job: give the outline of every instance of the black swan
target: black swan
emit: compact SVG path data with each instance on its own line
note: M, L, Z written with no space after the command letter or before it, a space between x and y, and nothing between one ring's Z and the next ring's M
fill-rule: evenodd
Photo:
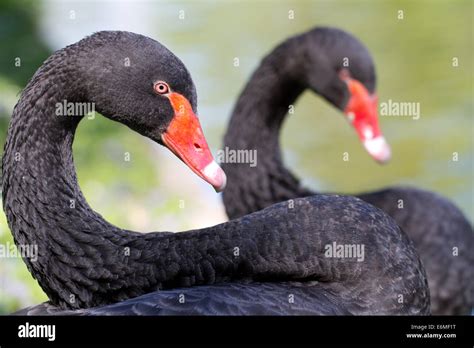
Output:
M337 108L344 112L354 127L369 153L379 162L387 161L391 152L379 130L375 89L375 70L371 55L361 42L344 31L331 28L316 28L310 31L286 40L265 57L242 92L233 111L223 145L232 150L257 150L258 165L252 168L246 163L221 163L229 182L223 196L228 218L236 218L289 199L311 196L317 194L301 186L298 179L282 164L279 140L280 129L289 107L307 87L322 96ZM388 213L401 227L413 241L425 266L430 287L433 314L468 314L473 304L474 260L474 237L471 226L458 208L448 200L434 193L413 188L397 187L371 193L361 194L357 196ZM399 209L399 200L403 201L403 209Z
M357 198L338 196L321 196L294 200L294 207L281 203L247 216L212 227L179 233L157 232L144 234L121 229L108 223L88 205L77 183L71 148L76 128L83 115L59 116L55 113L55 105L64 101L93 103L98 112L169 148L195 172L219 190L225 185L225 175L213 160L196 115L196 91L190 75L181 61L166 48L154 40L134 33L106 31L94 34L53 54L33 76L15 107L8 132L3 161L3 205L16 245L38 245L38 260L24 259L30 271L48 296L51 302L24 310L21 314L313 314L429 314L429 293L422 265L411 242L388 215ZM333 244L366 246L361 260L345 255L326 253ZM123 64L126 57L131 64Z

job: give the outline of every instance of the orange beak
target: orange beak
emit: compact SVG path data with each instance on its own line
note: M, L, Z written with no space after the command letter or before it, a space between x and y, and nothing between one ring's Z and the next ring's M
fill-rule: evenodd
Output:
M346 78L345 81L347 84L351 96L344 112L355 129L360 139L367 151L374 159L380 163L385 163L390 160L391 154L390 147L383 136L379 126L378 113L377 109L378 101L376 94L371 95L362 83L352 78Z
M214 160L207 143L197 116L193 111L189 101L183 96L177 93L173 92L167 95L174 111L174 116L167 129L162 135L162 142L195 173L214 187L217 192L221 191L225 188L226 182L226 176L224 172Z

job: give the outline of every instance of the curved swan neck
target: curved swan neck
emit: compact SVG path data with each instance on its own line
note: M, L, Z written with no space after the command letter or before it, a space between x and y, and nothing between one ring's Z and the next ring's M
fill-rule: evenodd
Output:
M266 57L251 77L238 99L232 113L227 133L225 137L225 145L234 148L254 147L266 152L275 151L275 147L279 148L278 144L279 132L282 123L290 107L306 87L299 82L293 74L294 66L289 53L289 47L275 50Z
M83 116L79 115L72 116L58 111L58 104L84 102L77 90L73 93L70 83L79 84L79 80L70 72L65 70L66 62L58 65L53 59L37 72L23 92L14 110L10 124L3 160L3 205L12 232L17 245L36 250L37 256L24 259L30 271L54 303L59 303L69 300L72 308L82 304L86 300L77 298L80 294L76 285L70 284L66 287L62 282L72 281L67 277L76 278L84 277L85 271L80 267L94 267L81 250L88 247L90 253L101 254L106 248L111 234L117 234L115 241L119 239L123 231L107 222L88 205L78 185L72 154L72 145L76 128ZM69 253L76 256L65 256Z
M297 197L301 197L312 194L300 186L299 180L283 166L279 138L281 127L286 116L296 100L307 87L300 75L301 67L296 60L293 52L299 52L294 42L290 41L281 45L262 60L261 64L253 74L239 97L232 114L224 142L224 148L233 151L245 150L256 152L257 163L254 167L246 163L223 163L223 168L228 177L228 183L223 197L227 212L230 218L236 218L264 208L274 203ZM234 202L237 196L244 197L238 202ZM258 192L259 198L253 197L253 192Z
M57 65L50 63L38 72L24 91L14 110L12 117L5 147L3 171L5 179L3 183L3 192L5 205L9 202L10 196L38 197L38 201L29 207L33 208L40 214L42 209L59 214L67 214L72 219L84 220L86 215L102 223L105 221L89 207L78 185L72 154L72 145L76 129L83 116L82 112L76 113L75 107L87 104L87 100L83 100L76 89L75 93L69 85L70 81L80 84L79 80L69 72L65 72L62 68L65 64ZM55 75L48 76L50 65L54 65ZM25 214L24 219L32 219L34 214ZM69 110L64 110L63 106L69 106ZM72 230L74 224L69 224Z

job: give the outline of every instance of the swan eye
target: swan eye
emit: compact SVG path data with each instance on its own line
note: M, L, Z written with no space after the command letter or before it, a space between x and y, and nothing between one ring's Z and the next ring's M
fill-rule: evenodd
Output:
M154 84L154 89L157 94L161 94L161 95L169 93L170 89L167 83L166 83L162 81L159 81Z

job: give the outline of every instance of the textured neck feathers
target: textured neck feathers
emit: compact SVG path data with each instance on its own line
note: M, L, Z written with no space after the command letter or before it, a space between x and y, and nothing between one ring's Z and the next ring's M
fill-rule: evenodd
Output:
M56 115L57 103L83 101L78 90L73 91L68 85L77 85L79 81L69 70L65 61L59 61L63 55L60 51L39 70L25 89L13 112L3 158L3 201L6 214L17 245L29 245L38 247L38 258L34 262L26 257L25 261L29 269L54 303L68 301L70 306L75 307L90 301L77 283L83 281L88 277L87 273L105 271L105 267L98 262L96 266L86 257L99 258L108 243L107 238L112 234L121 233L120 229L109 224L88 205L78 185L72 155L72 145L76 128L82 116ZM95 282L92 279L87 281L91 286ZM68 275L77 279L68 281ZM89 272L84 269L90 267Z

